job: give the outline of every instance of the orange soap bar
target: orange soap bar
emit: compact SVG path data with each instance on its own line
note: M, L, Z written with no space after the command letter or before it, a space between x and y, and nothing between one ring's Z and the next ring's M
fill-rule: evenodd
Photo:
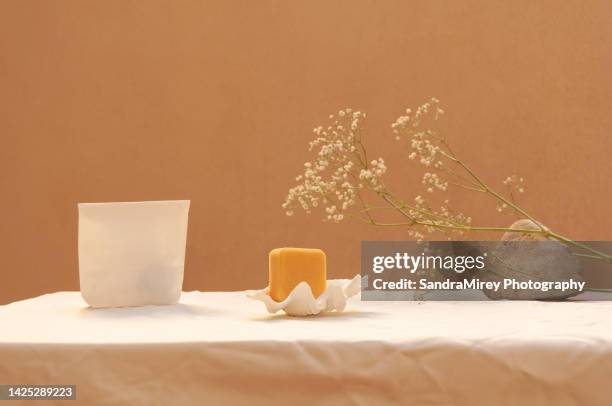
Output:
M287 248L279 248L272 250L269 254L269 285L271 298L277 302L285 300L291 292L300 282L304 281L308 283L315 298L322 294L326 288L326 257L324 252L319 249Z

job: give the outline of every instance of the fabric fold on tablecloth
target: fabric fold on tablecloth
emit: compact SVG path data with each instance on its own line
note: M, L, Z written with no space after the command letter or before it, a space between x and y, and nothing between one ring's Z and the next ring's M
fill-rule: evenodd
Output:
M77 402L65 401L66 405L83 404L228 404L249 405L281 403L334 405L345 404L464 405L484 404L505 405L609 405L608 379L612 374L612 334L609 316L612 304L605 302L568 303L564 302L370 302L350 301L345 314L335 313L320 317L298 318L267 314L259 303L247 299L243 292L185 293L180 305L124 309L88 309L76 292L61 292L0 307L0 383L77 384Z

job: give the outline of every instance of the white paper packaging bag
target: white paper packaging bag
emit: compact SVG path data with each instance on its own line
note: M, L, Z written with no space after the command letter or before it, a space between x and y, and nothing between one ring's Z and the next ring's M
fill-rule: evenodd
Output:
M186 200L171 201L122 202L118 203L78 203L79 218L78 244L80 287L83 298L91 307L116 307L173 304L178 302L182 289L188 218L190 201Z

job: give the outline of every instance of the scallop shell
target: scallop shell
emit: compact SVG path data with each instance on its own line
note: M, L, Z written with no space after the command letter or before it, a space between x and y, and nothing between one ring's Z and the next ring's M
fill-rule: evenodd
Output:
M264 302L267 310L271 313L276 313L280 310L291 316L305 316L314 315L324 312L329 312L333 311L342 312L345 308L347 303L347 299L355 295L360 292L361 284L361 275L356 275L352 280L343 279L327 280L327 288L318 298L314 298L310 286L305 282L300 282L293 290L284 301L277 302L272 299L269 294L269 286L264 289L247 293L248 298Z

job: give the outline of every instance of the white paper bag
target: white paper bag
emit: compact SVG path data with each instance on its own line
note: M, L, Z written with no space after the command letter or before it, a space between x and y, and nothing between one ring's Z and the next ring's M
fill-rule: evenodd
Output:
M173 304L178 302L182 289L188 218L190 200L162 201L103 203L78 203L79 215L79 227L78 240L80 287L83 298L91 307L114 307Z

